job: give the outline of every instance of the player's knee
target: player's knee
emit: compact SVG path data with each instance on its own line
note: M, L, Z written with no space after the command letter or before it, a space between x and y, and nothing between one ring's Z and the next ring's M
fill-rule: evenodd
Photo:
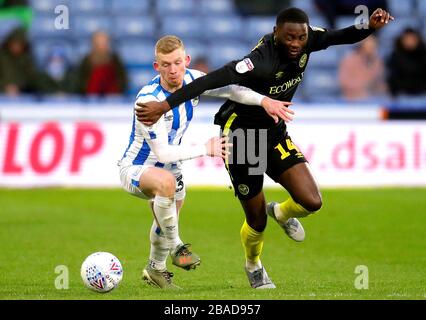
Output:
M304 201L302 205L304 209L305 209L313 214L313 213L317 212L321 209L322 205L322 198L320 194L316 195L314 195Z

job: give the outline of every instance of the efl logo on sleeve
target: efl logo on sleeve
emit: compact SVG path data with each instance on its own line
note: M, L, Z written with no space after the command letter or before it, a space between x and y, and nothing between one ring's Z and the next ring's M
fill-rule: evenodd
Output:
M251 71L254 69L254 65L251 60L252 59L246 58L245 59L239 62L236 66L236 71L241 74L243 74L247 72Z

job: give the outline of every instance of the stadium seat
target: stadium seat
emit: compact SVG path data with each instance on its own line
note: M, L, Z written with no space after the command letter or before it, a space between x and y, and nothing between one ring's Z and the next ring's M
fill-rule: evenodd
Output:
M5 38L15 29L19 27L22 27L22 23L20 20L16 19L0 19L0 43L2 43Z
M183 38L183 39L192 38L196 38L203 34L203 35L207 36L204 31L201 19L199 17L177 16L167 16L162 19L161 23L160 34L161 36L171 34L173 34Z
M131 106L132 106L134 101L133 99L129 99L129 97L128 96L120 95L105 95L103 101L107 104L113 104L111 105L118 104L123 104L132 103L128 105Z
M108 4L105 0L88 1L86 0L72 0L70 3L70 10L72 14L101 14L105 11L107 10Z
M305 95L306 87L306 80L304 79L299 85L294 96L292 100L292 102L296 104L307 101L307 99Z
M417 11L419 14L423 19L423 22L426 17L426 1L422 0L417 0Z
M406 0L402 1L398 0L388 0L388 4L390 13L395 17L398 18L407 18L411 16L415 7L414 4L415 4L413 0Z
M117 51L120 56L127 66L133 66L140 67L142 66L151 67L154 60L154 52L155 42L147 39L145 40L131 41L125 40L121 40L117 42Z
M100 105L106 106L108 104L111 106L119 104L120 106L124 103L128 103L129 102L129 98L124 95L118 94L98 95L94 94L92 95L88 95L80 97L81 102L83 102L88 108L95 107L95 108Z
M307 98L309 98L309 102L322 105L326 104L328 105L333 104L337 104L341 103L343 107L345 102L341 96L341 92L339 89L336 93L332 94L326 94L318 93L317 95L313 96L312 95Z
M425 38L426 40L426 23L424 23L422 32L424 40Z
M54 12L55 8L59 5L70 5L72 1L70 0L30 0L30 5L33 9L34 10L36 15L39 14L54 14Z
M335 23L336 29L341 29L352 26L356 23L360 22L361 21L356 21L354 17L348 16L341 16L337 18ZM367 20L366 22L368 22Z
M46 64L47 59L52 52L52 51L56 49L60 49L63 53L68 61L72 64L79 62L76 60L75 49L73 43L64 39L55 39L49 38L45 39L41 38L35 38L32 45L33 49L33 54L36 60L38 65L42 67Z
M203 0L201 1L200 12L201 14L206 15L212 16L215 15L226 15L235 13L235 7L233 1L225 0Z
M111 13L114 14L124 15L125 14L146 14L150 13L152 5L152 4L151 0L112 0L111 7Z
M393 43L396 38L407 28L409 27L413 28L417 30L420 30L421 25L420 21L416 18L415 17L411 18L400 18L396 21L386 26L386 29L382 30L379 34L380 42L384 42L388 41Z
M424 109L424 107L426 99L426 95L411 95L401 94L394 98L393 104L390 108L403 109Z
M267 16L269 17L261 16L254 16L246 19L244 27L245 31L246 30L243 34L246 40L252 43L253 48L257 43L264 35L272 32L275 25L276 20L276 16Z
M20 105L25 103L32 104L38 102L38 96L29 94L21 94L16 96L6 95L0 94L0 103L3 107L9 103L15 105Z
M330 28L330 27L327 21L323 16L313 15L310 17L309 18L310 26L314 27L325 28Z
M314 0L292 0L290 5L288 6L291 7L296 7L301 9L305 11L309 16L317 15L321 14L320 13L316 7Z
M71 34L70 30L73 27L70 21L70 29L59 29L55 25L55 20L52 15L38 15L34 17L34 18L30 28L29 33L30 38L39 37L62 38L70 38Z
M172 0L174 1L166 0L155 0L156 7L155 8L157 15L161 16L167 14L192 14L190 15L196 14L199 10L199 5L197 1L191 0Z
M310 55L309 66L314 68L316 67L333 68L337 68L341 59L343 50L349 50L352 48L349 46L333 46L325 50L314 52Z
M71 29L73 32L74 37L78 38L85 37L91 37L94 32L99 31L104 31L110 34L111 27L110 18L105 16L93 15L80 15L75 17L71 22L72 25Z
M77 45L75 47L75 53L74 51L75 57L75 61L77 61L77 63L81 62L82 59L90 52L91 48L91 39L87 37L85 38L80 39L77 41Z
M379 44L377 49L380 57L386 61L388 59L394 48L394 42L388 41L384 42L380 42L379 40Z
M122 15L120 16L116 16L113 20L113 25L112 34L117 38L133 36L144 37L149 37L154 35L156 31L156 22L155 18L150 16L132 15Z
M83 38L77 40L79 41L73 40L77 43L74 46L74 57L72 61L75 61L76 63L80 63L83 58L90 52L92 46L90 37L85 37ZM122 58L124 64L125 63L124 58L120 55L119 45L121 44L116 41L112 41L111 44L111 50L116 53ZM138 41L143 41L140 39L138 39Z
M190 55L193 62L196 58L201 57L205 57L209 54L207 49L205 43L201 41L189 40L184 40L185 50L186 48L186 53Z
M305 85L305 90L306 96L315 98L317 96L337 96L340 91L339 85L337 77L337 69L313 68L312 66L308 73L307 72L304 79Z
M157 74L153 68L151 67L145 67L143 68L128 68L129 88L128 93L134 95L136 95L144 85L147 85Z
M243 25L242 20L239 16L235 16L221 17L206 17L203 21L203 30L206 35L208 35L209 39L216 39L214 38L223 39L241 39L241 35L243 34Z
M241 59L249 53L251 49L246 43L238 41L220 41L222 42L216 41L218 42L214 42L208 46L209 58L212 68L214 69L218 68L231 61Z
M41 102L47 104L59 104L66 107L67 104L74 104L81 103L83 99L84 98L80 95L74 94L69 94L65 95L43 95L41 98Z

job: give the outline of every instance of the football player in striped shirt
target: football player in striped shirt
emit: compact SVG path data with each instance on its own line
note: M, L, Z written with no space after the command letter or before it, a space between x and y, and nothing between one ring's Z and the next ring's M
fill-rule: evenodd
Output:
M200 256L190 251L190 244L184 244L179 235L178 218L185 196L185 186L181 171L181 161L208 155L225 158L228 153L227 149L231 146L225 138L213 137L204 144L192 146L181 146L182 138L193 116L193 109L200 99L196 98L183 103L161 117L159 121L151 126L144 125L134 117L129 144L119 164L121 184L126 191L140 198L150 200L154 218L150 233L151 248L149 261L143 272L143 279L150 284L162 288L176 288L171 279L173 274L167 270L166 263L167 258L170 254L173 264L186 270L195 269L200 263ZM205 74L188 68L191 59L185 52L183 42L175 36L165 36L156 43L154 68L159 74L138 93L136 104L152 101L164 101L170 94ZM244 87L232 85L227 87L206 91L204 95L226 98L247 105L256 105L264 107L278 122L278 116L289 122L292 118L293 112L286 107L290 104L266 97Z

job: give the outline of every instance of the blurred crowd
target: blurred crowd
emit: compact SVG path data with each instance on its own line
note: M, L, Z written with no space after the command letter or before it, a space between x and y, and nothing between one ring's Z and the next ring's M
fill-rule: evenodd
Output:
M339 82L343 96L348 100L362 100L370 97L381 96L388 94L393 96L406 95L422 95L426 94L426 47L421 35L418 31L407 27L396 39L393 48L388 58L384 61L378 54L376 37L372 36L363 41L345 56L339 65Z
M92 37L92 48L77 66L72 66L62 49L58 46L50 52L44 64L39 69L32 57L31 46L26 36L26 30L19 28L12 31L1 44L0 53L0 91L5 94L14 96L22 93L31 94L65 94L70 93L86 95L95 94L103 95L114 94L126 94L127 78L126 70L120 58L111 48L109 35L101 31L95 33Z
M14 29L8 34L3 36L0 49L0 94L11 96L23 94L54 94L107 95L123 95L128 93L128 76L125 64L113 48L109 34L100 30L92 35L90 51L76 64L71 63L61 46L53 48L41 65L35 62L27 35L27 15L18 10L17 14L23 18L23 26ZM347 52L341 61L335 61L338 66L338 77L337 81L342 97L347 100L362 100L377 96L420 95L426 95L426 46L420 31L409 27L396 37L392 49L385 58L378 53L378 41L373 35ZM291 1L279 0L260 0L244 1L234 0L242 15L253 15L274 14L285 6L289 5ZM335 26L336 17L340 15L353 14L353 7L360 1L340 0L315 0L318 10L323 13L331 28ZM0 23L3 12L15 8L29 9L25 0L0 0ZM208 57L202 57L193 60L191 67L206 72L210 70ZM363 2L369 6L387 8L386 0L372 0Z
M31 94L37 93L52 94L64 94L68 93L85 94L126 94L127 77L125 68L119 57L111 50L109 36L101 30L92 36L92 49L77 66L73 67L60 47L54 48L50 53L42 68L38 68L31 55L31 46L27 39L25 29L18 28L12 31L2 43L0 51L0 91L7 95L18 95L22 93Z

